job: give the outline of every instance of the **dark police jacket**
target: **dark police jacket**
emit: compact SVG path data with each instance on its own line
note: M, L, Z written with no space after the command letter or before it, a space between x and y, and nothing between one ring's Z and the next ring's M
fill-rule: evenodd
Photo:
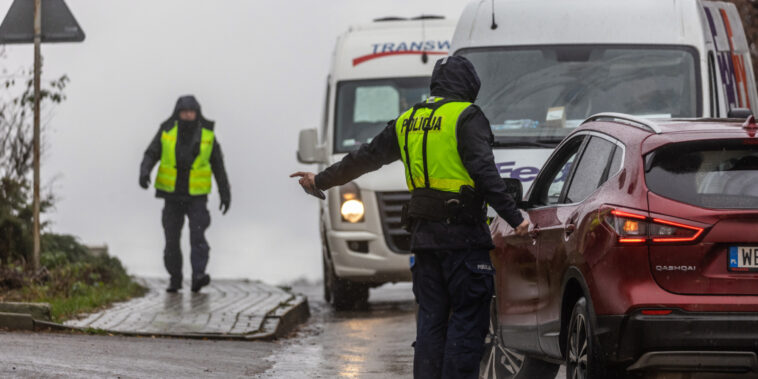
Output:
M506 188L495 165L492 147L494 140L489 122L481 110L476 106L470 106L460 115L457 127L458 151L464 166L475 183L476 190L492 208L513 227L519 226L523 219L514 202L505 192ZM352 152L336 163L317 175L315 179L317 187L323 190L350 182L365 173L376 170L401 158L400 150L394 121L390 121L384 130L369 143L361 146L359 150ZM488 226L484 221L478 224L452 224L422 220L418 220L412 227L411 251L431 250L492 249L493 245ZM474 102L480 87L480 82L472 65L466 60L450 59L444 64L438 63L434 70L431 81L431 95L456 100Z
M188 190L190 169L200 150L200 138L201 134L199 128L214 129L214 122L205 119L202 115L200 106L193 96L183 96L178 99L174 112L170 118L163 122L144 154L140 169L140 176L149 176L154 166L161 158L162 151L161 136L164 131L170 131L178 121L176 153L177 177L175 192L170 193L156 189L156 197L174 200L187 200L191 197ZM220 199L225 200L230 200L230 187L224 164L223 155L217 137L215 137L210 159L211 168L219 189ZM179 121L179 109L191 109L197 111L197 120L191 123ZM205 195L193 196L193 198L208 197Z

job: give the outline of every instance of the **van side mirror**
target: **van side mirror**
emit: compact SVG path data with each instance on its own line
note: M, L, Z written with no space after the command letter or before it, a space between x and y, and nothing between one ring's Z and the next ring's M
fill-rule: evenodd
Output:
M740 119L744 120L753 115L753 114L751 110L747 108L733 108L728 111L727 117L730 118Z
M523 186L519 179L512 178L503 178L506 188L506 194L510 195L520 208L523 203Z
M300 131L299 136L297 156L298 161L305 164L320 163L323 159L323 148L317 147L318 139L318 131L315 129L305 129Z

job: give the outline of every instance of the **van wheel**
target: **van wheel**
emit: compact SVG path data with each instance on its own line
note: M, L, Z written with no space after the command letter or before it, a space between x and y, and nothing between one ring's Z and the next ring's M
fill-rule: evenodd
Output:
M571 379L575 378L586 379L624 378L628 376L622 369L608 365L601 353L598 345L594 337L594 327L592 324L586 299L583 297L578 300L573 309L567 332L566 344L566 374L567 379Z
M324 258L323 260L324 272L324 292L325 300L333 306L338 311L344 310L361 309L367 307L369 294L369 286L364 284L357 283L337 277L332 265Z
M521 354L514 350L502 346L497 329L497 320L496 313L495 298L493 297L491 308L490 325L488 334L485 339L485 350L480 365L479 379L503 379L555 378L560 366L533 358Z

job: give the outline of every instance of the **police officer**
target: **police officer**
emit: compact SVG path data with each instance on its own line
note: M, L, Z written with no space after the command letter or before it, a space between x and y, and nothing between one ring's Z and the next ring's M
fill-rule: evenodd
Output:
M437 61L431 79L431 97L408 110L393 121L370 142L317 175L305 171L292 174L309 193L344 184L366 173L399 159L404 162L407 185L413 196L405 211L405 222L411 233L411 248L416 258L412 269L414 294L419 305L414 363L414 378L477 378L489 322L489 309L494 287L494 272L489 255L493 243L486 222L486 202L510 224L518 235L526 235L529 223L524 220L510 197L494 163L492 149L493 137L489 122L481 110L473 103L480 88L480 81L471 63L466 58L452 56Z
M207 207L207 196L211 190L211 176L214 176L219 187L221 201L220 208L224 215L228 211L230 204L230 187L224 165L222 152L214 133L214 122L204 118L201 112L201 107L193 95L179 97L171 118L161 124L160 128L145 152L141 165L139 183L142 188L147 189L150 182L150 173L157 162L160 163L155 181L156 197L164 199L162 222L165 236L164 263L171 278L166 292L177 292L182 286L182 254L180 246L180 239L185 217L189 219L191 251L192 278L191 291L196 292L210 283L210 276L205 272L208 260L209 247L204 234L210 223L210 216Z

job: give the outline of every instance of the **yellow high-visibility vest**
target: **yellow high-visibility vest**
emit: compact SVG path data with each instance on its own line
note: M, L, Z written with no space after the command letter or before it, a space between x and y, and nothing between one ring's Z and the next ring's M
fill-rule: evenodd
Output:
M198 155L195 159L190 170L188 189L190 195L205 195L211 193L212 181L212 171L210 163L210 159L213 147L215 137L214 132L205 128L201 128L202 132L200 144L200 150ZM178 122L168 131L163 131L161 136L162 150L162 155L155 183L155 188L165 192L172 193L175 191L177 176L176 161L176 150L178 127Z
M408 188L411 192L417 188L428 188L448 192L459 192L461 186L468 185L474 187L474 182L463 164L458 151L458 144L456 130L459 118L462 112L473 104L468 102L450 101L437 97L431 97L426 102L418 104L401 115L396 121L395 127L401 154L401 158L405 166L406 180Z

